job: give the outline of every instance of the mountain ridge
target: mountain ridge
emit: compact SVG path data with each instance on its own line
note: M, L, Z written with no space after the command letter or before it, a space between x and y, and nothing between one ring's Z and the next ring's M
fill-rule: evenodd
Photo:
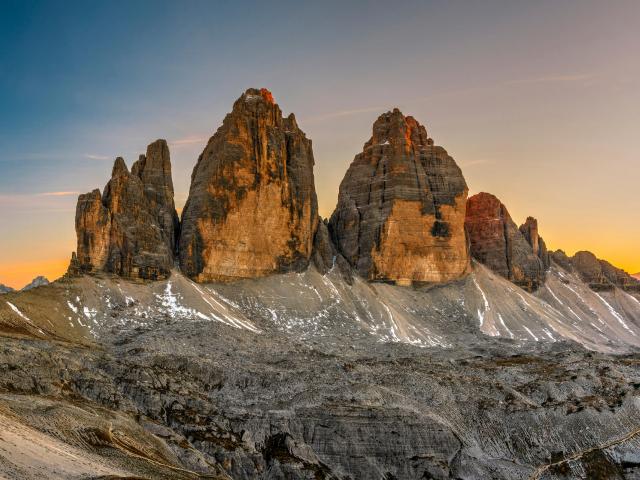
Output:
M318 217L311 141L298 127L294 114L284 117L268 89L249 89L241 95L200 156L193 172L188 204L179 220L174 205L169 148L163 139L152 143L129 171L122 157L116 158L107 187L79 196L76 217L77 246L65 276L46 286L4 294L0 300L0 476L19 479L84 477L265 479L456 479L597 478L603 471L638 477L639 425L640 282L589 252L548 252L536 219L529 216L519 228L500 199L486 193L467 199L467 185L461 170L442 147L437 147L419 122L396 109L379 116L370 137L345 174L336 211L328 221Z

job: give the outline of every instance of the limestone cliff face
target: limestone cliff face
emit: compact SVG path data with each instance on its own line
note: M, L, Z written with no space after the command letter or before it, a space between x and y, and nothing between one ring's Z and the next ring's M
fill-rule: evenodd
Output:
M91 273L100 271L105 268L109 254L110 242L111 214L102 202L102 198L99 188L90 192L79 196L76 209L75 225L77 237L76 263L74 267L78 273L83 272Z
M299 128L293 115L283 118L281 111L268 90L248 89L234 104L232 112L226 116L222 125L208 143L194 168L188 200L183 211L179 251L180 262L183 272L199 282L223 281L264 276L273 273L304 269L308 265L318 221L317 204L313 173L314 162L311 142Z
M534 251L535 248L540 252L539 238L537 234L537 223L529 222L528 231L533 243L530 244L511 218L505 206L493 195L486 193L480 193L469 198L467 205L466 220L465 224L469 238L471 254L476 259L512 282L530 291L537 289L544 280L545 268L543 262Z
M549 253L543 238L539 235L538 222L534 217L527 217L525 223L519 227L519 229L531 247L533 252L542 261L545 271L550 267L550 258Z
M119 157L115 161L111 177L102 194L97 190L79 196L76 212L77 254L72 257L69 274L107 272L134 279L159 279L167 277L173 264L173 247L178 226L175 222L177 215L173 206L173 193L168 152L165 141L158 141L150 145L146 157L142 156L135 166L133 173L129 172L123 159Z
M146 155L140 155L139 159L133 164L131 173L135 176L139 177L142 182L144 193L147 200L149 209L156 218L172 252L176 251L179 232L179 218L175 208L174 199L174 193L171 169L170 154L166 140L160 139L152 143L147 148Z
M461 170L443 148L433 144L424 127L412 117L405 117L397 108L380 116L374 124L372 136L350 166L340 186L338 204L330 220L330 229L338 249L361 276L370 280L391 281L404 285L414 282L443 282L461 277L468 269L469 261L464 230L465 207L468 189Z

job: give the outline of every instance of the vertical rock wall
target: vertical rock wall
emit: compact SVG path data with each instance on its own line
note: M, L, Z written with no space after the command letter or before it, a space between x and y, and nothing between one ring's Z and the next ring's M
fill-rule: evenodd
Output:
M304 269L308 265L318 221L317 204L313 172L314 163L311 142L299 128L293 115L283 118L281 111L268 90L248 89L234 104L232 112L224 119L223 124L209 141L194 169L188 200L183 211L179 252L181 268L190 277L200 282L223 281L264 276L273 273Z
M441 282L460 278L468 269L469 263L464 228L467 186L461 171L454 161L442 147L434 146L425 129L412 117L406 117L396 109L380 116L374 124L372 136L350 166L340 186L338 204L330 220L330 229L339 251L363 277L371 280L390 281L405 285L415 282Z

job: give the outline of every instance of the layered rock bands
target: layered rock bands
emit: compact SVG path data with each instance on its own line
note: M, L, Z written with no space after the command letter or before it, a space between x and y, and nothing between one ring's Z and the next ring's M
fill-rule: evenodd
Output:
M173 255L179 230L179 223L174 204L169 151L165 140L158 140L148 146L147 155L142 155L129 172L123 158L117 157L109 180L102 195L98 189L79 196L76 212L77 254L73 257L70 269L82 273L107 272L134 279L158 279L167 277L173 265Z
M438 146L428 137L426 129L412 117L405 117L399 110L395 109L380 116L374 124L372 137L352 162L340 186L338 204L329 222L333 239L339 251L362 277L370 280L389 281L404 285L419 282L445 282L461 277L470 267L464 228L465 210L468 189L461 170L443 148Z
M317 203L313 172L314 161L311 142L299 128L293 113L285 118L268 90L249 89L238 99L218 130L208 142L193 171L189 197L182 214L182 232L179 244L180 265L184 273L199 282L223 281L264 276L273 273L304 269L308 264L318 223Z

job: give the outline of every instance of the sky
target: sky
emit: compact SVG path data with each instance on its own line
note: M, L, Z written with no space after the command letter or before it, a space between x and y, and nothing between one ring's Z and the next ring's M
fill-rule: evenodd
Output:
M191 172L200 152L241 93L248 87L268 87L285 113L294 112L302 129L313 140L316 187L322 216L329 216L336 204L338 187L350 162L370 136L372 124L379 114L396 107L424 124L436 144L444 146L462 168L471 194L486 190L501 199L518 225L529 215L535 216L548 246L571 254L584 248L633 273L640 271L639 135L640 113L640 1L618 1L370 1L129 1L53 2L0 0L0 282L18 289L39 274L53 279L64 272L75 245L74 216L77 194L104 187L116 156L123 156L129 165L158 137L169 140L178 208L186 202Z

